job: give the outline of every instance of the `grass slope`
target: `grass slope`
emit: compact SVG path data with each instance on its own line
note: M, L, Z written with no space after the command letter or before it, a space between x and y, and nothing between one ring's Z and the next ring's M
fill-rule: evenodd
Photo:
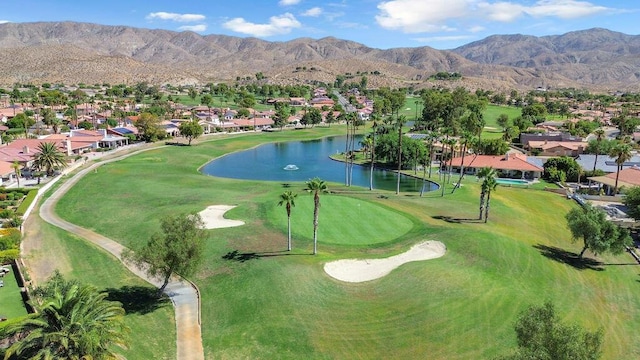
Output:
M36 230L32 228L28 231L37 231L35 235L46 239L46 251L35 253L36 261L49 261L68 279L76 279L82 283L91 284L109 293L109 300L121 302L126 312L125 320L131 331L129 335L129 348L121 352L128 359L175 359L176 351L176 337L173 307L167 299L159 301L153 298L156 289L131 273L114 258L102 250L62 230L43 222L40 218Z
M233 359L238 358L323 359L346 358L417 358L450 359L490 358L515 348L513 325L518 313L530 305L552 299L563 319L591 329L605 328L604 359L634 359L640 356L640 298L636 266L618 266L633 263L627 255L599 257L593 264L575 264L570 258L581 246L572 243L563 216L575 204L556 194L538 190L499 187L492 195L489 224L477 223L479 184L470 178L453 194L428 193L423 199L411 193L400 196L382 192L351 191L348 195L323 196L319 229L351 226L353 239L382 222L392 229L396 221L412 222L365 245L330 243L331 236L319 237L319 255L310 257L311 237L309 231L311 207L301 197L294 211L307 218L297 225L299 233L294 239L294 251L286 254L286 210L275 206L283 189L279 183L230 180L199 175L196 169L211 158L263 142L328 135L342 130L337 128L221 138L195 146L157 149L104 167L81 182L59 202L57 211L68 220L90 227L127 245L142 242L158 229L159 218L165 214L201 210L212 204L238 204L226 217L247 221L245 226L210 231L204 266L194 278L202 293L203 339L207 358ZM449 250L443 258L406 264L382 279L360 284L348 284L331 279L321 270L326 261L345 258L380 257L400 253L419 241L431 239L443 241ZM359 203L399 215L397 220L366 216L335 216L346 209L332 209ZM305 184L293 184L291 190L302 193ZM339 184L329 184L333 190L345 191ZM333 197L343 198L332 204Z

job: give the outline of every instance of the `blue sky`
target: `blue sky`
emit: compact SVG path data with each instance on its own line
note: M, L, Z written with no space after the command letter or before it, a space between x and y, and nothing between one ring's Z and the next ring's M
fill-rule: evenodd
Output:
M449 49L496 34L524 34L540 36L561 34L571 31L599 27L634 35L639 35L640 1L636 0L330 0L321 1L313 0L115 0L108 1L93 0L0 0L0 22L73 21L163 29L178 31L190 30L202 34L220 34L244 37L255 37L270 41L285 41L301 37L321 38L329 36L355 41L374 48L381 48L430 46L439 49Z

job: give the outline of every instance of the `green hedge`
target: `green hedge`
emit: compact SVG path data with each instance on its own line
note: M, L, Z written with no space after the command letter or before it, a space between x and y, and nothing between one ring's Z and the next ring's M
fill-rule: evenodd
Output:
M13 192L21 193L24 195L28 194L32 189L26 188L16 188L8 189L4 187L0 187L0 194L7 193L15 193Z
M10 250L6 250L0 251L0 264L4 264L8 263L13 260L18 259L19 255L19 249L8 249Z
M30 205L34 200L38 194L38 190L30 190L29 192L18 208L16 210L16 214L20 215L20 216L24 215L24 214Z

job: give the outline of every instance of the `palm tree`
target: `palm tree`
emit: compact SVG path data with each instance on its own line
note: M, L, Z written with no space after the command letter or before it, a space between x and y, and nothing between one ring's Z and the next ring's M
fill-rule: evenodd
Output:
M486 193L486 202L484 222L486 223L488 220L490 205L490 200L491 192L496 189L498 184L495 177L493 176L486 176L482 184L483 191Z
M295 198L298 196L290 191L286 191L279 196L280 200L277 205L279 206L285 205L286 210L288 219L287 218L288 236L288 243L287 250L291 252L291 224L290 220L291 212L291 208L295 206Z
M480 205L479 210L480 208L478 220L482 220L485 207L485 200L487 192L487 188L485 186L485 182L487 178L495 178L496 173L494 169L490 167L484 167L479 171L477 175L479 179L485 179L481 187Z
M378 126L376 121L374 118L374 121L372 125L372 135L371 140L372 138L371 147L371 153L370 178L370 191L373 190L373 174L374 170L375 154L375 139Z
M51 142L42 142L38 147L39 153L34 156L34 160L33 165L37 170L45 170L46 174L50 176L53 174L54 170L66 167L65 155L57 148L55 143Z
M101 293L94 287L85 285L81 286L75 284L65 290L55 289L53 296L40 306L37 313L27 316L20 322L7 326L4 333L10 337L16 337L20 339L8 347L4 358L39 359L117 359L122 357L114 352L114 345L123 348L127 345L126 334L129 330L124 323L123 319L125 312L120 304L106 300L108 293Z
M397 182L396 195L399 195L400 191L400 182L402 163L402 128L406 120L405 115L401 116L398 116L396 120L396 125L398 129L398 161Z
M313 193L314 197L314 201L313 234L313 240L314 244L313 251L313 255L317 254L317 237L318 219L320 203L320 193L328 193L328 188L326 182L317 177L306 182L307 189L306 189L309 193Z
M594 134L596 137L596 142L597 146L595 155L595 159L593 168L593 172L595 173L598 157L599 154L601 150L601 146L602 140L603 140L605 135L605 131L601 128L594 130ZM594 176L596 175L591 175Z
M20 168L21 166L19 162L15 161L11 164L11 167L14 171L16 178L17 182L17 186L19 189L20 185L21 170Z
M472 141L472 134L466 131L462 134L461 138L462 142L462 147L460 175L457 184L453 187L452 192L454 194L455 190L461 186L462 179L464 178L465 164L464 165L465 156L467 152L469 143Z
M632 156L631 151L632 150L631 145L625 143L621 143L614 147L610 152L609 156L616 158L615 163L616 161L617 167L616 177L615 184L613 194L615 196L618 190L618 186L619 172L623 169L624 163L630 160Z
M427 135L427 139L429 146L429 165L428 163L429 171L429 178L431 178L432 172L432 167L434 151L434 143L438 141L439 141L439 137L437 133L434 131L430 131Z

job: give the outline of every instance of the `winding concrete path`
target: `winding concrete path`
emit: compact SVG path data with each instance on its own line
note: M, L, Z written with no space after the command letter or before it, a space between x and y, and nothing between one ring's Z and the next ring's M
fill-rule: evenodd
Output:
M172 278L170 282L164 291L174 303L177 339L177 360L199 360L204 359L204 354L201 335L199 297L197 289L187 281L179 278ZM40 208L40 215L42 219L53 225L77 235L97 245L112 254L124 264L128 269L141 278L157 287L161 287L162 281L149 277L142 269L123 261L122 254L125 247L115 241L94 232L61 219L54 211L56 204L61 197L87 173L106 163L117 161L146 150L142 150L95 163L77 173L65 182L48 198L42 204Z

